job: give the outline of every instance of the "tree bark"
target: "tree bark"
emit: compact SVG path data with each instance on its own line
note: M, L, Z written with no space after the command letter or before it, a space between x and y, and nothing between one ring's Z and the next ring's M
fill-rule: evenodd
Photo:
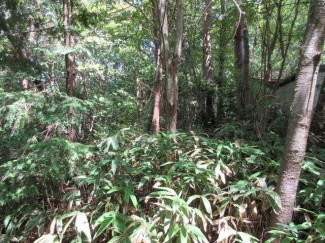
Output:
M224 65L225 67L226 41L225 39L226 35L226 26L224 22L225 20L223 16L221 20L219 47L220 51L219 52L218 60L219 60L217 84L218 90L217 114L218 119L218 123L221 123L224 117L224 108L223 99L224 91L223 93L224 77L225 70ZM226 13L226 8L225 1L223 0L220 1L221 8L221 12L222 16Z
M69 28L74 27L73 21L74 15L74 11L73 0L70 0L70 4L69 4L69 0L63 0L63 21L65 37L65 45L68 49L68 47L73 47L74 45L75 39L73 34L71 34ZM65 56L66 68L66 91L69 96L72 97L74 96L75 84L76 77L75 68L75 55L70 55L68 52ZM71 11L71 15L70 17L69 5Z
M137 89L136 94L136 117L137 127L137 131L140 132L141 130L141 85L140 78L138 77L136 77L136 85Z
M65 45L67 48L75 46L74 45L75 39L73 34L70 33L70 28L74 26L73 21L74 15L74 11L73 0L63 0L63 20L65 39ZM66 91L69 97L74 97L75 83L76 76L75 71L75 56L68 53L65 55L66 69ZM78 137L76 131L72 125L71 124L68 128L67 135L69 141L73 143L77 141ZM75 114L74 110L72 109L70 113L70 114L72 118Z
M211 28L211 16L212 4L212 0L205 0L205 8L203 26L203 66L204 74L207 85L207 90L205 100L205 112L204 127L209 128L215 125L214 102L214 89L211 89L210 84L215 82L214 77L214 72L212 59L212 47L210 30Z
M161 26L162 39L163 47L163 67L165 72L166 86L167 109L166 120L166 130L176 134L177 119L178 97L178 82L177 73L179 61L181 55L183 36L183 16L184 0L177 0L177 8L176 31L175 38L176 40L173 53L173 57L171 60L169 57L169 30L167 18L167 7L166 0L159 0L159 15Z
M246 116L249 112L247 107L251 102L250 80L249 75L249 54L248 31L248 24L246 19L244 19L236 23L236 30L234 38L234 45L235 67L235 77L237 85L236 86L237 100L238 114L237 112L238 119L242 119L244 115ZM246 2L246 0L236 0L237 4ZM244 12L241 13L244 14Z
M304 158L307 144L307 139L313 112L313 105L315 90L320 62L323 49L325 33L325 0L310 1L310 5L307 24L303 44L300 51L300 56L294 98L291 107L291 111L288 129L288 134L286 139L282 162L279 171L278 183L276 189L281 199L281 207L278 214L273 213L271 217L270 226L275 228L278 223L286 224L291 221L301 169L302 162ZM281 242L280 238L274 242Z
M161 49L161 45L159 35L159 28L156 26L159 26L159 22L157 16L157 10L156 1L152 0L153 12L154 32L154 36L156 64L156 71L154 83L154 99L153 114L152 121L151 125L153 134L158 134L160 129L160 118L162 99L162 70Z

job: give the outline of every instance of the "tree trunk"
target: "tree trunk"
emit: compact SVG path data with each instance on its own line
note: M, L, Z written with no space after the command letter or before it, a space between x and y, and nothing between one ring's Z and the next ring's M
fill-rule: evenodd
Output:
M141 87L140 78L138 77L136 77L136 85L137 89L136 94L136 117L137 127L137 131L140 132L141 130Z
M176 41L175 45L172 59L169 58L169 34L167 16L167 7L166 0L159 0L159 14L160 22L162 26L161 28L163 48L163 59L164 57L163 67L165 71L166 85L167 110L166 119L166 127L167 131L174 133L176 132L177 118L178 96L178 81L177 74L178 66L182 48L183 34L183 10L184 0L177 0L177 8L176 31Z
M224 93L223 91L224 75L225 71L224 69L225 63L226 43L225 36L226 38L226 30L225 19L222 17L221 21L219 47L220 50L218 60L219 60L218 75L217 82L218 90L217 115L218 119L218 123L221 123L224 117L224 112L223 97ZM221 9L221 14L224 15L226 11L226 8L225 1L223 0L220 1Z
M156 67L156 71L154 83L154 99L153 114L152 121L151 125L153 134L158 134L160 129L160 118L162 99L162 68L161 51L161 47L159 35L158 21L157 16L157 8L156 4L154 0L152 0L153 12L154 31L154 35L155 41L154 39L155 47Z
M273 213L271 217L270 227L276 227L278 223L286 224L291 221L301 169L302 162L304 158L309 130L313 112L313 103L319 67L321 59L321 55L323 48L325 33L325 0L310 1L309 14L303 44L300 51L300 57L294 97L292 104L287 136L282 161L279 171L278 183L276 189L281 199L281 207L278 214ZM280 238L274 242L281 242Z
M207 89L205 101L205 112L204 127L209 128L215 125L214 102L214 86L212 90L209 84L214 83L214 72L212 59L212 48L210 31L211 25L211 18L212 0L205 0L205 8L203 26L203 69L205 78L207 85Z
M65 36L65 45L68 49L68 47L73 47L74 45L74 35L70 33L69 27L70 28L74 26L73 21L74 13L73 0L70 0L71 15L71 19L70 17L69 4L69 0L63 0L63 21ZM72 97L74 96L75 84L76 75L75 72L75 56L68 53L65 55L66 69L66 91L69 96Z
M73 21L74 15L74 11L73 0L63 0L63 21L65 36L65 45L68 49L68 47L73 47L75 39L73 34L71 34L69 28L73 27L74 26ZM74 97L75 83L75 77L76 79L75 70L75 56L68 53L65 55L66 69L66 91L69 97ZM77 141L78 137L76 131L72 125L71 124L68 128L67 135L69 141L73 143ZM72 118L75 114L74 110L71 110L70 114ZM69 12L69 5L70 7L70 11ZM70 12L71 11L71 15L70 17Z
M249 112L247 107L251 102L250 82L249 73L249 54L248 31L248 26L247 21L245 18L244 20L236 23L236 30L234 38L234 45L235 67L235 77L237 85L236 89L237 97L237 103L238 111L237 115L240 120L245 116L247 116ZM238 4L246 2L246 0L235 0ZM244 12L241 13L244 14Z

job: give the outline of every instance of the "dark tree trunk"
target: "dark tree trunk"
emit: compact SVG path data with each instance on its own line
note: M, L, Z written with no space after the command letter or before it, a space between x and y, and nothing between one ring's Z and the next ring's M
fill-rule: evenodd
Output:
M224 117L224 109L223 99L224 91L223 93L224 74L225 72L224 67L225 63L226 43L226 39L225 41L226 35L226 31L225 22L224 24L225 19L222 19L221 22L219 46L220 51L219 52L219 58L218 56L219 63L218 76L217 80L218 94L218 100L217 111L218 123L221 123ZM221 11L222 15L224 15L226 11L225 1L221 0L220 2L221 6Z
M205 112L204 127L209 128L214 127L215 123L214 104L214 91L215 87L210 87L211 83L215 83L214 76L214 72L212 59L212 47L210 30L211 28L211 18L212 0L205 0L205 8L203 26L203 69L205 78L207 85L207 90L205 100Z
M249 115L249 110L248 106L250 105L251 101L250 81L249 74L249 54L248 31L248 24L246 18L242 21L236 23L236 30L234 38L234 45L235 67L236 90L237 98L237 102L238 114L237 112L238 119L242 119L248 115ZM247 1L240 0L236 0L238 4L242 3Z

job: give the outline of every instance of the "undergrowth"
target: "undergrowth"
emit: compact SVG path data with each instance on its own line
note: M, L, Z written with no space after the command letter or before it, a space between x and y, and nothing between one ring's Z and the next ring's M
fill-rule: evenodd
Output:
M138 133L127 127L116 131L116 127L104 126L104 115L101 111L101 104L96 99L87 101L70 98L62 94L25 94L18 96L7 96L1 100L1 140L2 152L0 166L0 206L1 228L0 242L183 242L258 242L266 236L268 220L272 211L276 211L282 205L275 190L276 174L281 158L283 139L273 133L268 134L263 141L247 139L245 133L239 131L238 124L225 125L211 137L189 133L151 135ZM324 150L311 146L305 158L293 223L270 231L274 237L285 234L284 242L321 242L325 239L324 222ZM77 142L70 142L67 137L72 126L79 137ZM92 117L98 110L99 118ZM172 142L175 135L178 142Z

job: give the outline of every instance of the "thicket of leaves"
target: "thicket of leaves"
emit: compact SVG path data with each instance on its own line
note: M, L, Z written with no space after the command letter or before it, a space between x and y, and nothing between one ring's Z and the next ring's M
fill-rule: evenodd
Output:
M282 151L283 139L272 132L261 141L252 138L250 125L237 123L222 125L211 137L204 134L187 133L150 135L135 132L132 128L131 102L117 94L86 100L71 98L60 92L22 93L7 93L1 97L0 121L1 127L0 200L1 242L190 242L256 242L264 236L269 215L280 206L279 196L274 192L275 181ZM323 209L324 173L324 150L311 145L303 166L303 173L298 193L297 203L300 207L296 209L293 223L281 229L272 229L274 238L281 233L288 235L283 242L322 242L325 238ZM72 128L78 136L78 142L70 143L67 137ZM109 106L120 98L120 106ZM119 114L119 118L114 118L111 114ZM172 142L175 135L177 143Z

